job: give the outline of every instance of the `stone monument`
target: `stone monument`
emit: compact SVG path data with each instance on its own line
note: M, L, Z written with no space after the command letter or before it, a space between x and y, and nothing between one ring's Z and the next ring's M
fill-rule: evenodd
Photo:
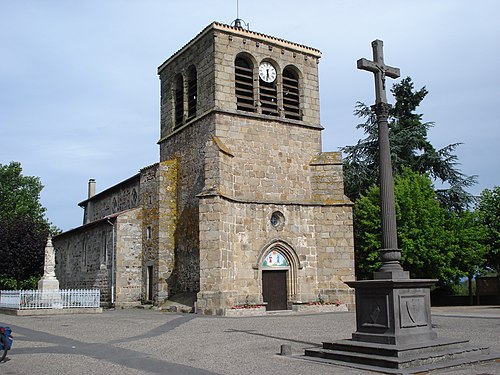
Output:
M430 287L438 281L434 279L410 279L409 272L404 271L400 263L401 252L398 248L393 181L387 120L390 108L386 98L386 77L395 78L399 77L399 69L388 66L383 61L383 42L375 39L372 43L373 53L373 62L363 58L357 61L357 68L374 73L375 81L376 103L372 108L377 115L379 154L381 215L383 247L380 251L382 265L379 271L374 273L374 280L352 281L346 284L356 289L356 332L352 334L352 339L333 342L323 342L323 348L307 349L305 355L340 364L348 362L350 366L387 372L417 372L495 358L495 356L488 356L488 348L474 347L468 344L468 340L440 339L432 329L431 318Z
M45 249L44 264L44 273L43 277L39 280L38 285L38 290L42 292L42 294L45 292L50 292L52 293L59 290L59 282L55 274L55 253L50 234L49 234L46 245Z

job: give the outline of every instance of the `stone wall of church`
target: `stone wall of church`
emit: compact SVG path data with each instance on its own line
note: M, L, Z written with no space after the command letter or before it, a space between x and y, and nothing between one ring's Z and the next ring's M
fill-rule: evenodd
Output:
M219 190L228 194L235 199L260 202L313 202L316 198L313 194L313 168L310 164L321 152L320 128L293 125L276 120L266 120L243 116L237 116L221 113L216 116L217 125L215 134L234 156L220 173ZM342 198L343 203L343 187L333 185Z
M64 233L53 238L56 257L56 275L60 283L60 289L91 289L98 288L101 292L101 302L105 305L110 305L112 301L112 286L114 281L115 285L114 299L117 306L127 306L140 304L141 298L142 269L141 258L142 237L141 209L133 209L120 214L111 220L100 220ZM113 281L113 252L116 252L115 264L116 280Z
M175 195L177 200L176 213L176 221L174 233L175 252L174 257L175 270L169 278L169 290L171 294L182 292L199 292L200 267L199 262L199 229L198 194L202 191L205 185L205 169L204 165L205 155L205 145L214 132L214 114L209 114L198 121L192 126L187 126L180 132L160 142L160 162L173 161L177 163L176 171L177 175L176 180L177 186Z
M53 238L56 258L56 275L60 283L60 289L100 289L101 293L101 302L105 304L109 304L111 300L111 283L113 240L112 226L106 221L100 221L100 222L75 229L64 233Z
M124 307L140 305L142 298L142 209L139 208L122 212L116 219L115 230L116 262L115 267L117 276L115 282L116 297L115 304Z
M200 198L200 291L197 304L198 311L209 314L221 314L224 308L248 302L262 303L262 292L260 263L267 245L273 241L282 242L291 248L290 252L296 257L297 269L293 271L293 281L289 286L289 301L313 301L320 297L327 300L339 300L352 306L354 302L352 291L343 281L354 280L354 249L352 227L352 203L343 195L342 161L339 153L321 153L320 128L285 124L278 120L267 120L216 113L216 137L208 141L205 153L205 189ZM271 215L277 210L284 216L284 223L278 231L271 223Z
M312 201L330 204L349 203L348 199L344 194L343 170L341 152L322 152L315 157L314 157L310 164L311 176Z
M161 133L160 137L163 138L174 132L174 87L175 79L178 75L182 75L185 85L187 85L188 75L188 69L193 66L196 67L197 75L197 116L201 115L214 107L214 63L213 49L214 39L212 34L206 34L187 50L182 50L165 62L159 69L158 73L160 77L161 111L160 129ZM184 111L187 117L187 106Z
M159 195L158 191L159 187L158 180L158 163L142 169L140 174L141 198L140 204L143 209L142 232L143 253L142 266L142 289L143 301L157 303L158 289L158 260L159 238ZM148 267L153 267L152 276L148 274ZM150 282L152 283L151 288L152 295L149 295L150 289Z
M207 314L223 314L223 309L239 304L250 303L262 303L262 273L261 262L271 244L275 242L287 244L298 260L297 269L288 271L292 278L289 283L289 301L315 301L320 297L333 302L339 300L351 306L355 303L352 291L343 281L354 280L354 263L352 221L352 208L348 205L337 205L331 206L309 205L241 203L227 200L219 196L208 196L200 200L200 292L198 296L197 311ZM271 216L277 210L284 216L283 226L275 227L271 224Z
M142 222L143 228L143 279L142 283L144 300L152 297L152 303L161 304L170 294L170 290L175 286L172 279L175 262L175 232L177 220L177 159L160 162L141 171L141 205L143 209L143 218ZM148 267L153 267L152 281L149 278ZM150 281L152 284L152 296L147 295Z
M140 193L139 186L140 176L136 175L98 194L84 202L84 224L102 219L107 216L130 209L135 208L139 206L139 197Z

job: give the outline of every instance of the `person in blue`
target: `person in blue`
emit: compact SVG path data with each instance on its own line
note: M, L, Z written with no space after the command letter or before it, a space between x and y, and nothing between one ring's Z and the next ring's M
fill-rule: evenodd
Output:
M12 335L12 331L11 328L5 325L0 325L0 362L4 361L8 351L9 350L11 349L13 339Z

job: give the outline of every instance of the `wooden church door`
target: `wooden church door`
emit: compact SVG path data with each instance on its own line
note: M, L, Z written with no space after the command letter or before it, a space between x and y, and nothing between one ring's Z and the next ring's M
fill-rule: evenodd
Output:
M287 303L288 294L287 283L289 267L289 263L286 257L278 249L274 248L265 257L262 262L262 291L263 301L267 303L266 310L285 310L288 308Z
M287 310L287 270L262 270L262 277L263 299L267 304L266 308L268 311L275 310Z

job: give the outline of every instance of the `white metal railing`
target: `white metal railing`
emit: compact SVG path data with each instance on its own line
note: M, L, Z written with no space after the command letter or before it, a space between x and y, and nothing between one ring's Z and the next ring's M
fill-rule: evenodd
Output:
M43 291L39 290L16 290L0 291L0 308L6 308L22 310L27 309L47 309L86 308L96 308L100 307L100 289L92 289L88 290L84 289L68 289L66 290Z

